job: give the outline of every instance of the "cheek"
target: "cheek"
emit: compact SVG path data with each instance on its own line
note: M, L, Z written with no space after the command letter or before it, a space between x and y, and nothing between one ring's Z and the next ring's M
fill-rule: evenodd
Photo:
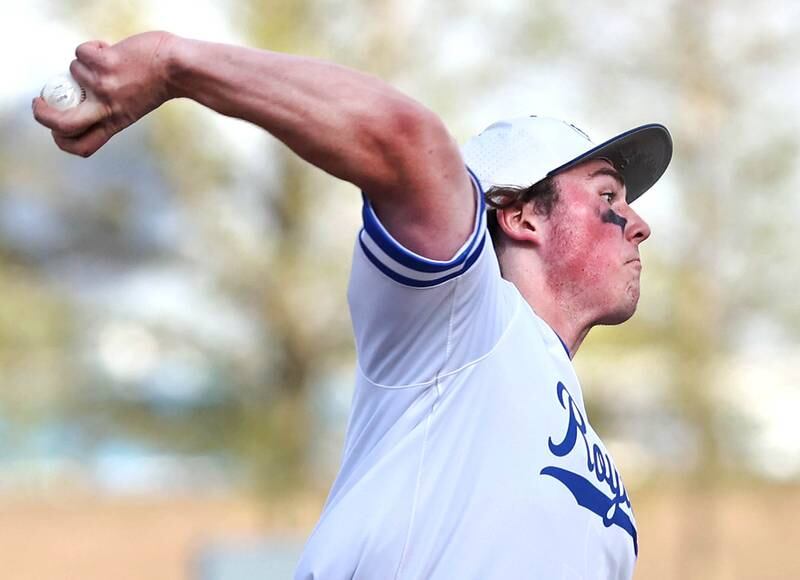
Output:
M574 280L582 280L590 284L595 284L607 278L609 270L617 261L619 234L619 226L600 221L599 217L588 216L584 222L559 238L556 249L560 256L557 260L565 277Z

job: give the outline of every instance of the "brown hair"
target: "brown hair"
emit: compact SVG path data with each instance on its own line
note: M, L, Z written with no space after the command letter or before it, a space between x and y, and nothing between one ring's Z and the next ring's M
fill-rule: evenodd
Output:
M500 240L501 231L497 220L496 211L506 209L515 205L533 202L534 210L537 214L549 217L558 199L558 189L553 177L548 177L528 187L512 186L493 186L486 192L484 197L487 207L487 225L494 245L496 248Z

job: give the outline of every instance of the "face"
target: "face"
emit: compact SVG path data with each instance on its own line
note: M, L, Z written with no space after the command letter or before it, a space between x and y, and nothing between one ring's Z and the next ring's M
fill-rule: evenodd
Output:
M639 297L641 265L638 245L650 236L650 228L626 202L626 191L621 177L610 162L603 160L593 160L579 165L556 176L555 182L559 192L559 199L546 223L545 240L541 248L548 283L561 298L564 306L579 313L588 313L595 324L618 324L633 316Z

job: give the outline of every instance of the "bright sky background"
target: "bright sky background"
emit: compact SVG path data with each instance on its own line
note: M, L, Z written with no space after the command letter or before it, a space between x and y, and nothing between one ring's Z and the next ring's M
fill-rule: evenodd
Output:
M0 23L0 49L4 55L2 67L5 82L0 87L0 105L6 105L12 100L29 95L35 96L50 76L67 71L77 45L88 40L82 33L49 18L47 12L48 2L41 0L31 0L25 4L24 10L15 10L12 15L10 7L4 8ZM224 10L216 3L206 0L172 0L168 2L145 0L151 7L145 11L151 28L169 30L178 34L225 42L235 42L239 39L228 23ZM118 39L102 38L112 43ZM15 55L24 55L24 58L10 58Z

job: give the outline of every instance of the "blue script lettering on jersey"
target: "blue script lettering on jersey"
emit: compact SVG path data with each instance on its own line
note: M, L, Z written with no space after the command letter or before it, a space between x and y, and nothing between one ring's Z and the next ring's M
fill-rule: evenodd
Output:
M632 536L635 553L638 555L637 532L629 516L619 507L623 504L630 508L631 504L619 473L608 454L603 452L597 442L590 442L587 436L587 423L577 404L563 383L557 382L557 396L561 405L568 413L568 424L566 433L560 443L554 443L552 437L548 438L548 445L551 452L558 457L564 457L574 450L579 439L582 441L585 452L588 472L593 473L598 482L607 486L613 497L609 498L588 480L580 475L558 467L552 466L543 468L541 474L553 477L566 486L575 498L579 505L586 508L601 517L605 526L618 525Z

